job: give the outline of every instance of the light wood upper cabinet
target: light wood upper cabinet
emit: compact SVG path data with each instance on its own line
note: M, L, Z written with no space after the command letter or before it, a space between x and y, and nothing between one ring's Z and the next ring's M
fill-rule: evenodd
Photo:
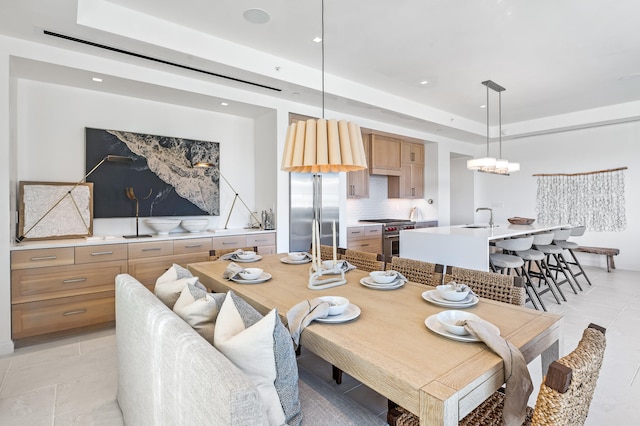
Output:
M347 173L347 198L369 198L369 169L364 169L366 170L355 171ZM368 167L371 167L370 145L371 135L369 134L362 134L365 153L367 160Z
M424 145L419 143L402 142L401 148L401 152L402 164L406 163L419 164L424 165Z
M419 164L404 163L402 169L402 174L397 178L397 183L394 182L393 187L391 183L393 179L390 176L389 187L389 198L405 198L418 199L424 197L424 166Z
M401 150L402 140L392 138L373 134L371 137L371 147L369 171L370 174L393 176L400 176L402 164L401 157Z

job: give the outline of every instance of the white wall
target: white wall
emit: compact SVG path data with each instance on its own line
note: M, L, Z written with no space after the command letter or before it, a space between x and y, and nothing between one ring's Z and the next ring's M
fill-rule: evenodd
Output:
M84 175L85 140L84 127L111 129L220 142L221 171L252 210L255 206L255 149L254 120L240 117L133 98L27 80L18 80L18 180L76 182ZM121 219L94 219L94 235L116 235L135 234L135 222L132 218ZM220 216L210 216L210 228L223 228L235 194L229 185L220 180ZM230 228L245 227L249 220L249 212L238 202L234 208L229 224ZM149 232L142 219L140 233ZM273 174L260 179L275 181Z
M451 159L450 180L450 197L451 201L450 206L451 210L450 219L450 224L455 225L474 223L474 178L473 173L466 168L467 157L456 157Z
M502 176L479 173L475 173L476 193L475 206L489 206L494 208L494 217L496 222L505 222L508 217L517 216L537 218L536 205L537 181L533 174L548 173L575 173L602 170L620 167L629 167L625 172L625 189L627 228L622 232L589 232L575 241L582 245L620 248L621 252L615 259L616 265L620 269L640 270L640 223L637 219L640 215L640 193L636 186L640 180L640 122L631 122L520 139L503 143L505 157L510 160L520 162L522 170L509 176ZM605 265L603 256L585 255L580 258L589 264ZM476 215L476 221L483 221L479 215L482 211Z

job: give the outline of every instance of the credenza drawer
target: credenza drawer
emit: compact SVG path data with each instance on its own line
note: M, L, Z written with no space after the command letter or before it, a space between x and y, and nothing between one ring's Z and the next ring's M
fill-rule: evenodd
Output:
M173 251L175 255L192 253L203 252L208 252L213 248L212 242L212 238L196 238L194 239L174 240L174 246Z
M22 303L56 298L73 296L104 291L112 291L114 287L114 277L119 274L127 272L127 261L100 262L93 264L69 265L54 267L25 269L12 271L11 282L11 293L12 303Z
M115 302L114 291L79 296L53 299L44 301L15 304L12 308L12 338L17 339L53 332L109 322L115 320Z
M11 251L11 269L37 268L62 265L70 265L74 264L74 247L65 247L61 248L40 249Z
M271 246L276 244L275 233L263 233L265 234L247 235L246 238L246 246L250 247L257 246Z
M127 260L127 244L112 244L110 245L101 245L91 246L75 247L75 264L81 264L97 262L104 262L118 260Z
M128 258L131 259L154 257L172 255L173 253L173 241L159 241L156 242L132 243L128 244Z
M237 235L239 236L216 237L213 238L213 249L215 250L233 248L240 248L246 246L247 240L245 235Z

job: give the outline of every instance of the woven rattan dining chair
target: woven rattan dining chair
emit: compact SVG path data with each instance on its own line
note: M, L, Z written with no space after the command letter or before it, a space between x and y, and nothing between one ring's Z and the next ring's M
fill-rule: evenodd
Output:
M540 388L535 408L527 407L527 416L523 425L541 426L545 425L564 426L584 425L587 416L603 360L606 344L605 333L607 329L591 323L583 333L582 338L573 352L551 364ZM499 390L461 420L458 425L471 426L502 426L502 413L504 405L504 393ZM401 414L395 422L395 426L419 426L419 418L402 408L397 408Z
M449 266L448 265L444 279L444 284L453 281L467 285L480 297L521 306L525 306L526 296L523 277L519 277L495 273Z
M439 264L398 257L392 257L391 262L386 264L386 270L394 270L402 274L410 281L431 286L441 285L444 271L444 266Z
M234 252L238 250L249 251L254 251L257 253L258 249L257 245L252 247L233 248L227 249L222 249L210 250L209 254L209 260L212 261L218 260L221 256Z
M346 249L341 258L345 260L360 269L367 272L384 270L384 265L383 256L380 254L366 252L355 250Z

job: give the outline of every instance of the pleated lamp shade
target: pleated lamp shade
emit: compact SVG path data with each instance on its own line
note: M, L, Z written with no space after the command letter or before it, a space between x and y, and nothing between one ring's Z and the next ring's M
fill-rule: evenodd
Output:
M284 171L303 173L316 173L347 172L367 169L367 162L360 128L357 124L343 120L308 119L310 120L291 123L288 128L281 168Z

